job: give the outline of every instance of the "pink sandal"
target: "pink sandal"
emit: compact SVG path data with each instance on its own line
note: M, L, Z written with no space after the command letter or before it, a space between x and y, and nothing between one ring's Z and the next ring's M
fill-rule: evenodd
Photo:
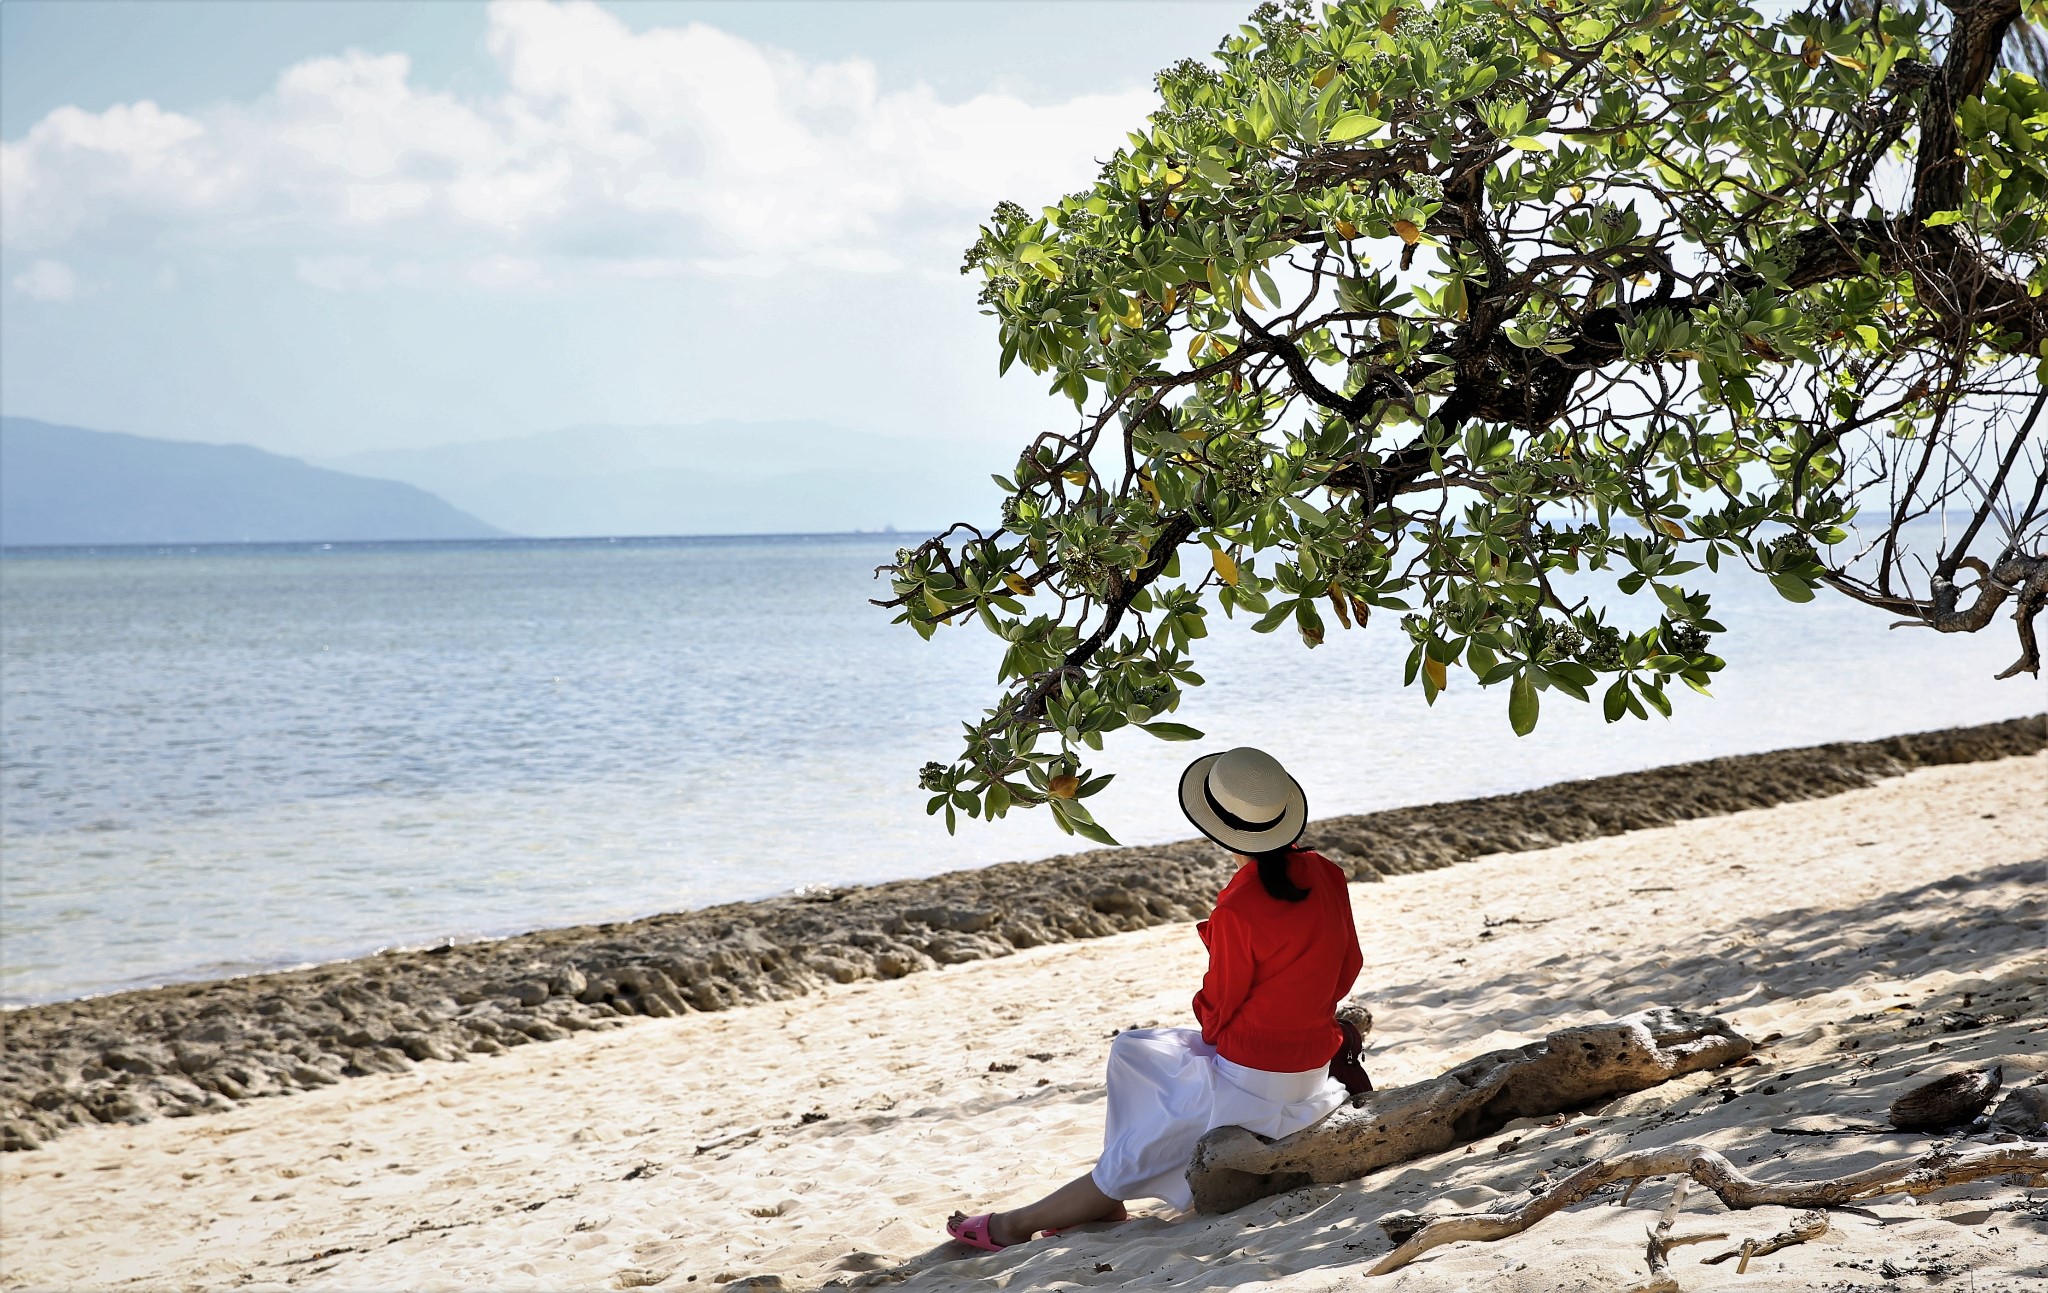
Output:
M999 1252L1009 1246L994 1242L990 1234L993 1212L968 1217L957 1214L946 1223L947 1232L954 1240L975 1248L991 1252Z

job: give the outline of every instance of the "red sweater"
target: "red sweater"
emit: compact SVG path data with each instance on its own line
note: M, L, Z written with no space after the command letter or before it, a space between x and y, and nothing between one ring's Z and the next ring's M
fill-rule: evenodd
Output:
M1305 849L1293 852L1290 878L1310 892L1301 902L1286 902L1266 894L1254 863L1243 866L1222 891L1210 919L1196 926L1210 952L1210 966L1192 1005L1206 1041L1231 1062L1270 1072L1306 1072L1330 1062L1343 1038L1333 1014L1356 980L1362 963L1344 872L1320 855Z

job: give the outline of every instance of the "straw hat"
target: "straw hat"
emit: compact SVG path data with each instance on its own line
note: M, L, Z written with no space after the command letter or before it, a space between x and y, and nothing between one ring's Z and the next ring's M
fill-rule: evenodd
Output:
M1306 796L1299 785L1272 756L1255 748L1242 747L1196 759L1183 773L1180 784L1180 800L1185 815L1208 838L1237 853L1258 853L1291 845L1299 839L1307 820Z

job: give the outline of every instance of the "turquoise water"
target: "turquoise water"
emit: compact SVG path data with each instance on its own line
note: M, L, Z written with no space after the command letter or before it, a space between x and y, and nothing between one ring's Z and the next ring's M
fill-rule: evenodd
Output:
M21 1003L354 955L379 948L634 916L780 892L802 883L883 880L1071 848L1040 813L949 836L923 814L917 765L953 755L958 725L992 696L994 644L978 631L922 642L866 603L897 537L836 536L791 539L598 541L7 553L0 576L0 999ZM1674 720L1606 726L1587 708L1549 697L1536 735L1513 739L1500 696L1459 685L1432 710L1398 682L1405 643L1391 625L1333 636L1319 651L1219 624L1199 662L1210 681L1177 716L1211 733L1198 748L1133 737L1111 746L1100 765L1122 775L1096 803L1098 814L1127 843L1185 837L1168 788L1195 749L1257 742L1288 760L1320 815L1461 797L1705 756L1989 720L2041 709L2036 683L1991 681L2015 651L2002 631L1965 639L1886 629L1886 616L1832 598L1795 608L1756 580L1723 578L1716 602L1731 666L1712 701L1680 691Z

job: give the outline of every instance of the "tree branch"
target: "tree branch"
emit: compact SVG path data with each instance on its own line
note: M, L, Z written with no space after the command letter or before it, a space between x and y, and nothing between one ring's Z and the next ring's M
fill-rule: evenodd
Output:
M1957 113L1962 102L1979 94L1995 66L2006 34L2020 13L2020 0L1942 0L1953 16L1949 47L1936 80L1931 84L1922 114L1920 146L1915 165L1916 180L1912 214L1916 221L1960 205L1965 167L1961 157Z
M1494 1241L1520 1233L1613 1182L1682 1173L1714 1192L1727 1207L1739 1210L1763 1206L1830 1209L1858 1199L1899 1192L1917 1195L1969 1181L2016 1173L2038 1176L2048 1174L2048 1146L2024 1143L1937 1150L1837 1177L1774 1183L1759 1182L1741 1172L1720 1153L1698 1142L1644 1150L1588 1165L1543 1194L1510 1211L1454 1214L1433 1218L1366 1272L1377 1276L1402 1268L1432 1248L1459 1241ZM1394 1214L1397 1229L1409 1214Z

